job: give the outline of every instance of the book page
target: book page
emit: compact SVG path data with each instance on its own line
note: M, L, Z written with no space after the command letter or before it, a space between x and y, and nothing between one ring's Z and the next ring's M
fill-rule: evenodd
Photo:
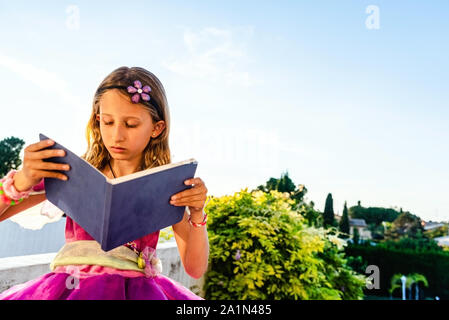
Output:
M197 163L197 161L193 158L191 158L186 160L174 163L172 163L164 165L149 169L144 170L137 172L124 176L112 179L109 178L105 176L106 177L106 181L111 184L116 184L135 179L141 177L172 168L182 165L192 163Z

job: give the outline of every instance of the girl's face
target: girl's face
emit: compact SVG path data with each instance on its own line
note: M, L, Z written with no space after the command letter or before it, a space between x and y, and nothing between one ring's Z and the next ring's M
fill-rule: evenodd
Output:
M132 103L127 96L124 96L119 90L113 89L105 92L100 101L100 114L95 115L100 124L100 129L103 142L110 154L112 158L119 160L140 160L141 156L151 137L156 137L164 129L164 121L160 121L154 125L150 113L141 105ZM126 149L121 152L118 152L111 147L120 147Z

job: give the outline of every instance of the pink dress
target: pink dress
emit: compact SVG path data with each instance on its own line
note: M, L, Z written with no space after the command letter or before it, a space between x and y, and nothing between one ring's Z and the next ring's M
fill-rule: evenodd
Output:
M54 270L30 281L12 287L0 293L0 300L20 300L24 299L41 300L201 300L201 298L179 283L161 274L149 277L138 271L124 270L96 265L72 265L68 266L58 266ZM78 240L94 240L85 230L69 217L66 217L65 238L67 243ZM159 236L159 230L134 241L139 252L146 246L156 249ZM40 184L34 187L35 191L44 190L43 179ZM74 277L76 274L76 283Z

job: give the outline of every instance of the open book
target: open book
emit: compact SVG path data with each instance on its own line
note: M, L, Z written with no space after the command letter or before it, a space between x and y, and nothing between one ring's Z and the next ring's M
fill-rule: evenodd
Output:
M192 187L184 184L185 179L193 178L198 164L194 158L141 171L114 179L107 178L103 173L86 161L52 139L55 143L46 149L64 149L67 154L63 157L55 157L44 159L44 161L70 164L70 171L60 171L67 176L69 180L65 181L55 178L44 178L45 191L47 199L64 212L92 236L101 246L102 250L107 251L174 224L182 220L186 206L174 206L169 203L171 196ZM49 139L46 135L39 134L40 140Z

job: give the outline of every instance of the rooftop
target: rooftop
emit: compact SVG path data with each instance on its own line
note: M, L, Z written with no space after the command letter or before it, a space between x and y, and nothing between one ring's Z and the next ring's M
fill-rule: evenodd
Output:
M367 227L366 221L363 219L349 219L350 226L363 227Z

